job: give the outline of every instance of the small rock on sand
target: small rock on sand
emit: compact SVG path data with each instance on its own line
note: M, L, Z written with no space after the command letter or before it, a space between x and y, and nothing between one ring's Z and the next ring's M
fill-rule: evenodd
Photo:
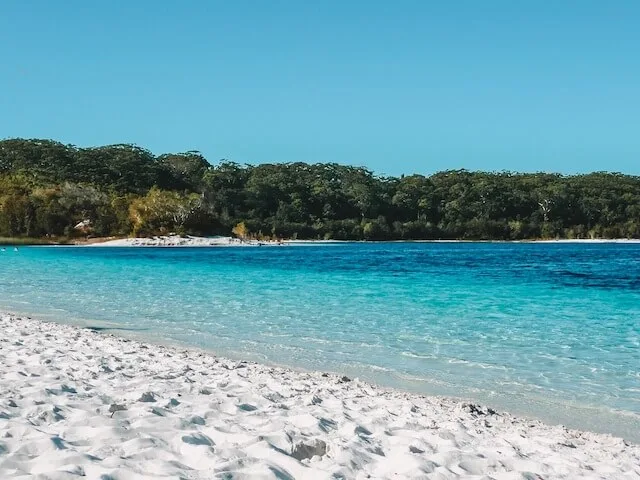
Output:
M138 401L141 402L156 402L156 397L154 393L150 392L147 392L143 393Z
M327 450L327 445L324 441L317 439L305 442L302 442L295 444L292 450L291 456L296 459L302 461L300 460L310 459L315 456L322 456L326 454Z

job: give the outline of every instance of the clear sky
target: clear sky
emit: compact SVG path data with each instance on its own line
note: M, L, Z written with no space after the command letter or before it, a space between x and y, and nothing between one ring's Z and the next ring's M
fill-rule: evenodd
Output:
M212 162L225 158L244 163L284 161L333 162L363 165L381 174L426 173L447 169L583 172L603 169L640 175L640 0L572 0L556 1L471 0L445 1L312 1L117 0L97 2L84 0L2 0L0 7L0 137L50 138L83 146L134 142L156 153L199 150Z

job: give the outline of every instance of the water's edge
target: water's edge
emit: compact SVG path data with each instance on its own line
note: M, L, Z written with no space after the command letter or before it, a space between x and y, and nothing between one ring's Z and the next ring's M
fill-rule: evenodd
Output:
M640 305L637 245L494 244L411 244L363 244L297 249L98 249L25 248L15 255L0 256L0 310L59 323L88 326L154 343L199 349L229 358L306 371L324 371L356 377L379 385L425 395L466 399L518 415L583 430L612 434L640 443L640 382L639 362Z
M198 347L178 340L160 339L130 329L119 327L113 324L108 325L103 322L88 321L80 322L68 322L61 318L41 318L37 315L10 311L0 306L0 316L5 316L30 319L45 323L52 323L96 331L101 334L133 340L151 345L168 347L213 355L220 360L225 361L245 362L283 369L299 373L325 373L339 377L352 372L327 370L310 370L303 367L267 361L257 361L234 355L226 355L205 347ZM476 398L453 395L440 395L413 389L403 388L360 377L356 374L351 377L380 388L464 404L479 404L484 409L489 408L497 413L504 412L524 420L539 421L550 426L560 426L572 430L590 432L621 438L625 441L640 445L640 434L635 425L638 420L631 414L631 424L629 430L623 433L606 429L588 428L580 420L564 422L543 415L502 406ZM593 414L592 409L584 408L584 414Z

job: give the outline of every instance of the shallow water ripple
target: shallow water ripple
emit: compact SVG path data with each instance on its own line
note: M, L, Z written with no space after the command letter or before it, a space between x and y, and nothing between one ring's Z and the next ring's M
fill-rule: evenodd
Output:
M388 385L428 393L469 397L511 410L578 427L623 434L640 428L640 244L520 244L384 243L242 249L222 248L146 249L124 248L22 248L19 253L8 251L0 255L0 308L77 323L132 329L128 334L208 348L223 354L298 367L346 373Z

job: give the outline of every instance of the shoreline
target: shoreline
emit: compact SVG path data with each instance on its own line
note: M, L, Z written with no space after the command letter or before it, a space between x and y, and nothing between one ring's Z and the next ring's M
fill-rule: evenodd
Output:
M410 478L431 473L439 479L488 474L493 478L523 478L524 472L544 478L572 478L581 475L603 478L635 478L640 475L640 447L610 435L577 431L503 413L472 403L448 398L422 396L325 373L301 371L227 359L193 348L159 345L79 327L0 313L0 356L4 367L0 375L0 478L34 474L55 475L47 478L66 478L81 472L91 478L112 474L113 478L207 478L228 473L266 478L330 478L333 474L355 479L367 474L375 478Z
M71 245L76 246L105 247L242 247L322 245L335 245L351 243L369 243L373 244L380 243L490 243L509 244L513 243L552 244L640 244L640 239L538 239L516 240L457 240L453 239L421 240L384 240L380 241L364 240L329 240L307 239L298 240L288 239L278 241L274 240L246 240L242 241L236 238L223 236L215 237L201 237L188 235L184 236L174 235L164 235L166 236L143 237L131 237L112 239L102 241L78 242Z
M331 245L349 244L412 243L454 243L483 244L487 243L508 244L518 244L523 243L530 244L640 244L640 239L619 238L611 239L534 239L512 240L476 240L454 239L425 239L403 240L337 240L333 239L323 240L318 239L244 240L228 236L219 236L205 237L189 235L159 235L150 237L100 237L88 239L78 239L58 242L45 239L30 239L32 241L0 242L0 246L8 247L37 246L109 247L245 247L278 246Z
M637 413L622 410L612 411L603 411L592 405L571 404L571 415L567 414L566 400L557 399L551 400L543 394L531 394L517 398L510 395L485 395L463 391L459 388L432 388L424 389L426 379L396 381L349 368L337 369L328 368L320 370L275 361L262 354L256 354L219 351L209 347L196 345L176 339L150 334L147 329L124 327L114 322L76 317L64 320L58 315L41 312L35 313L12 308L1 308L0 315L33 319L39 322L67 326L82 330L90 330L157 347L191 351L232 362L245 362L268 368L276 368L302 374L314 374L320 372L337 377L348 376L375 387L415 396L442 399L458 403L470 403L483 405L498 411L505 412L524 421L532 421L577 431L609 436L640 445L640 436L634 428L640 420ZM627 416L627 422L621 423L620 416Z

